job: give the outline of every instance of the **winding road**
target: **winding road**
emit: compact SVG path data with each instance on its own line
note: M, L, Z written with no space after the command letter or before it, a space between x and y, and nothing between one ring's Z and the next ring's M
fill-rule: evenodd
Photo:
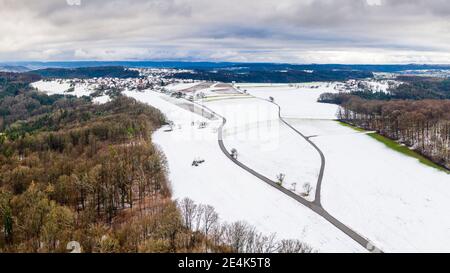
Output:
M256 99L263 100L267 102L275 104L278 108L278 115L280 120L286 125L307 141L311 145L313 146L320 155L321 159L321 166L316 187L315 200L311 202L281 186L274 181L259 173L236 159L229 153L224 144L223 137L223 129L227 122L226 118L220 115L205 105L194 102L193 103L198 105L222 120L222 124L218 129L218 143L221 150L231 161L249 173L271 186L310 209L317 214L329 222L371 253L383 253L383 251L375 246L367 239L360 235L349 227L344 224L334 217L324 209L321 203L321 192L322 184L325 168L325 156L318 146L306 136L283 119L281 112L281 106L275 103L258 97L253 97Z
M315 150L319 153L321 160L321 165L320 169L316 186L316 190L315 195L314 204L318 206L318 207L322 207L321 202L321 194L322 182L324 174L325 166L325 157L323 153L320 149L315 143L310 140L310 139L311 138L306 136L291 125L286 121L283 118L281 114L281 106L273 102L262 99L262 100L273 103L274 104L278 107L278 115L280 120L286 125L294 131L303 138L311 145L313 146ZM262 98L259 98L255 97L255 98L260 99Z

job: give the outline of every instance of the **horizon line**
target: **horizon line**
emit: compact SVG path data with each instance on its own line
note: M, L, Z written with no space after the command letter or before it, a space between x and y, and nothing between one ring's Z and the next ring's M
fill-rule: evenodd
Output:
M242 61L238 62L221 60L222 61L204 60L138 60L129 60L123 59L125 60L12 60L6 61L0 60L0 64L9 64L32 63L118 63L123 62L140 63L144 62L155 63L200 63L223 64L268 64L291 65L338 65L361 66L380 66L384 65L399 66L405 65L406 66L410 65L429 66L450 66L450 63L416 63L412 62L406 63L331 63L299 63L277 62L269 62L247 61Z

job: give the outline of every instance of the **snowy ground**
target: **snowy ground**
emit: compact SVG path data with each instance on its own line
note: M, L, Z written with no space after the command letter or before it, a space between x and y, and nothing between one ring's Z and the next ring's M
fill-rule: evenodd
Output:
M252 85L250 84L240 85L242 89L246 89L251 95L262 98L268 99L269 97L273 97L276 103L282 106L282 116L286 118L293 117L295 118L300 117L304 119L312 118L313 119L335 119L337 108L335 105L318 103L317 99L322 93L329 92L333 93L338 92L334 89L335 83L325 83L321 84L315 83L307 83L293 86L285 85L268 85L258 84ZM313 87L320 87L318 88L311 88Z
M61 80L43 81L42 80L37 82L32 83L31 86L37 89L42 92L46 93L49 95L61 94L77 96L78 97L89 96L95 90L90 89L87 84L78 84L74 86L74 91L70 92L67 91L71 88L70 84L66 82Z
M46 81L40 80L42 81L35 82L30 85L42 92L46 93L50 95L57 94L62 94L66 92L70 88L70 84L56 81Z
M103 104L109 102L111 100L109 96L107 95L102 95L104 96L97 97L96 96L93 100L94 103L99 104Z
M327 166L323 183L323 190L322 201L325 208L336 217L356 230L369 238L379 247L386 251L450 251L450 215L448 210L450 203L450 176L445 173L421 164L415 159L407 157L388 148L383 144L363 134L354 133L351 129L346 129L348 134L335 135L318 137L315 141L323 150L327 159Z
M227 118L227 122L224 128L224 142L229 151L234 148L238 151L238 160L272 180L278 182L277 176L281 174L286 175L282 185L300 195L304 193L303 188L305 184L311 185L312 189L306 197L310 201L314 200L315 189L320 169L320 157L313 147L291 129L279 120L278 109L275 105L266 101L255 99L242 99L238 100L224 100L204 103L211 109Z
M42 92L43 92L49 95L57 95L55 94L64 95L70 95L78 97L89 96L96 91L90 85L86 84L75 84L73 91L69 92L67 91L72 87L68 82L63 80L59 80L45 81L42 80L37 82L32 83L31 86ZM101 95L103 96L95 97L92 101L96 104L103 104L108 102L112 99L107 95Z
M283 109L283 116L288 116L291 124L308 135L318 135L312 139L324 152L326 159L326 166L322 192L322 202L325 209L338 219L359 233L370 239L378 247L387 252L450 252L450 216L448 209L450 202L450 175L421 164L415 159L403 155L388 148L383 144L366 135L340 125L333 120L336 106L330 105L318 105L313 98L328 89L324 85L318 90L297 90L287 87L266 87L266 88L246 86L249 93L263 97L273 96Z
M126 92L125 94L138 100L149 104L162 110L175 124L173 132L169 132L164 128L156 132L153 137L153 141L160 147L167 157L170 171L169 177L172 183L175 198L189 197L197 202L214 206L222 219L229 222L243 220L248 222L264 233L277 233L278 238L290 238L299 239L307 243L320 252L365 252L365 250L329 223L305 207L247 173L229 160L220 150L217 141L217 127L221 124L221 120L209 120L202 117L174 104L165 95L151 91L141 92ZM205 163L197 167L192 167L191 163L196 158L204 159ZM204 129L199 129L197 125L201 121L208 122L209 126ZM230 117L230 124L241 124L244 122L239 119L234 123ZM231 108L238 100L227 100ZM264 116L267 120L273 117L272 113ZM213 104L227 104L223 101ZM209 107L214 103L208 103Z
M199 84L199 82L191 82L189 83L180 83L170 84L165 87L168 91L180 91L191 88Z

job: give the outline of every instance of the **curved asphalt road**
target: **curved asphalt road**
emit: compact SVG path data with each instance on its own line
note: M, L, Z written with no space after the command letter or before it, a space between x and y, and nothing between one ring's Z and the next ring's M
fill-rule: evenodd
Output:
M223 121L218 130L218 143L221 150L230 160L243 169L256 177L307 207L322 217L370 252L375 253L384 253L368 240L360 235L350 228L335 218L324 209L321 204L321 188L325 167L325 156L318 146L307 137L283 119L281 115L281 108L278 104L274 103L279 108L279 119L286 125L302 137L315 148L320 155L321 159L321 167L317 184L314 203L307 200L287 189L279 185L275 182L233 158L226 148L223 141L223 129L226 124L227 120L223 117L208 107L194 102L196 104L207 110L219 118ZM270 102L264 99L255 97L255 98Z
M280 120L286 125L298 134L303 138L319 153L321 160L321 165L318 178L316 185L315 197L314 202L317 206L321 207L321 194L322 182L324 174L325 166L325 157L323 153L320 149L315 143L311 141L309 137L306 136L291 125L286 121L285 121L281 115L281 106L274 102L269 101L264 99L255 97L255 98L263 100L267 102L270 102L274 104L278 107L278 115Z

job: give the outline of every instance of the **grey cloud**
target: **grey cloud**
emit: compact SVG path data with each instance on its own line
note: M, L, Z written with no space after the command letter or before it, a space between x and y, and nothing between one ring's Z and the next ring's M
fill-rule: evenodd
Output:
M38 1L16 0L0 0L0 16L4 22L0 27L0 59L162 59L235 60L262 61L266 60L307 62L312 61L330 62L344 58L343 62L388 61L428 60L432 62L449 62L445 58L450 50L450 1L440 0L380 0L381 5L371 5L365 0L227 0L82 0L81 5L68 5L66 0L44 0Z

